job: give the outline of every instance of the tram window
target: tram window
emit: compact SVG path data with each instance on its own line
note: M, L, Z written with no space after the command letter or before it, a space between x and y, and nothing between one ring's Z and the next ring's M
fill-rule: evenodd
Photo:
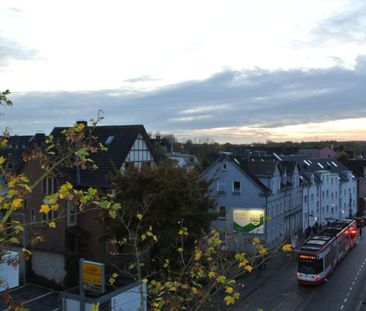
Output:
M298 270L298 272L306 274L317 274L323 271L323 259L319 259L321 260L313 261L299 261Z

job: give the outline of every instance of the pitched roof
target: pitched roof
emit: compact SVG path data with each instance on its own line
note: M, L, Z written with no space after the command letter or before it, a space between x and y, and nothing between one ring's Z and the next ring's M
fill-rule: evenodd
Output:
M280 162L281 164L286 170L287 175L290 176L294 174L295 167L297 166L297 162L292 160L284 160Z
M278 161L269 160L265 160L263 161L248 161L247 164L250 170L254 175L259 176L268 176L272 177L278 165Z
M106 151L101 151L91 155L91 159L94 161L98 168L97 170L90 169L82 170L75 168L70 169L66 168L61 170L62 176L75 185L84 186L105 187L109 187L108 176L116 170L120 169L138 135L141 134L144 138L148 147L156 162L158 162L158 158L149 140L149 138L143 125L117 125L113 126L96 126L91 134L96 137L99 141L109 149ZM55 127L51 133L56 140L60 140L62 136L61 133L66 127Z
M226 155L222 155L227 157L231 160L234 161L235 164L238 165L241 170L252 179L254 183L258 186L265 192L271 192L271 190L262 183L257 176L253 172L246 161L241 157L229 156L229 157Z
M9 136L8 141L6 148L0 150L0 155L5 157L7 161L7 170L16 170L22 162L24 152L32 148L33 144L38 144L38 145L43 143L46 135L39 133L35 134L35 135Z
M366 168L366 160L355 160L341 159L340 162L344 165L356 175L356 176L361 177L365 177L364 169Z

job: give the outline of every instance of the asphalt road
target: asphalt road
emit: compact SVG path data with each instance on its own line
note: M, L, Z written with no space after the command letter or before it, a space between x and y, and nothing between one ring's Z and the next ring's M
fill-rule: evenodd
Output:
M324 311L351 311L362 310L362 299L365 293L366 277L366 238L364 237L359 243L339 264L326 283L316 287L298 286L296 276L297 263L293 262L285 265L274 274L272 278L243 301L230 310L255 311L262 309L264 311Z

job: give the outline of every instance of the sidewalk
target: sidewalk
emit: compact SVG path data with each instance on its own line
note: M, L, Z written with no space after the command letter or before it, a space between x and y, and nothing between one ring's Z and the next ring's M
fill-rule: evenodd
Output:
M247 274L241 279L237 281L239 287L240 297L236 304L238 305L247 298L260 287L265 283L283 266L288 263L296 261L295 260L294 254L286 254L282 252L278 252L280 253L274 255L267 263L265 268L260 276L258 276L257 271L253 270L252 272ZM235 305L229 309L232 310L239 310Z
M269 280L284 266L287 264L294 263L296 260L297 254L305 239L299 240L297 246L294 253L285 253L280 250L276 253L267 261L265 266L260 275L258 275L257 270L254 270L250 273L245 274L242 278L236 280L238 290L240 294L239 300L232 306L226 306L224 300L225 293L221 293L217 296L216 301L209 310L211 311L218 310L233 310L239 311L241 310L240 305L244 301L259 288L265 284Z

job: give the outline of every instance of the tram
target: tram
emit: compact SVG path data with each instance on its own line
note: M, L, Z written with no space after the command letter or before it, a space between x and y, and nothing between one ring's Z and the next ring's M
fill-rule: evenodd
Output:
M356 222L354 219L342 219L334 222L329 225L317 235L310 238L303 244L298 255L298 269L297 276L299 284L310 285L314 285L322 283L333 271L339 261L359 242L359 234Z

